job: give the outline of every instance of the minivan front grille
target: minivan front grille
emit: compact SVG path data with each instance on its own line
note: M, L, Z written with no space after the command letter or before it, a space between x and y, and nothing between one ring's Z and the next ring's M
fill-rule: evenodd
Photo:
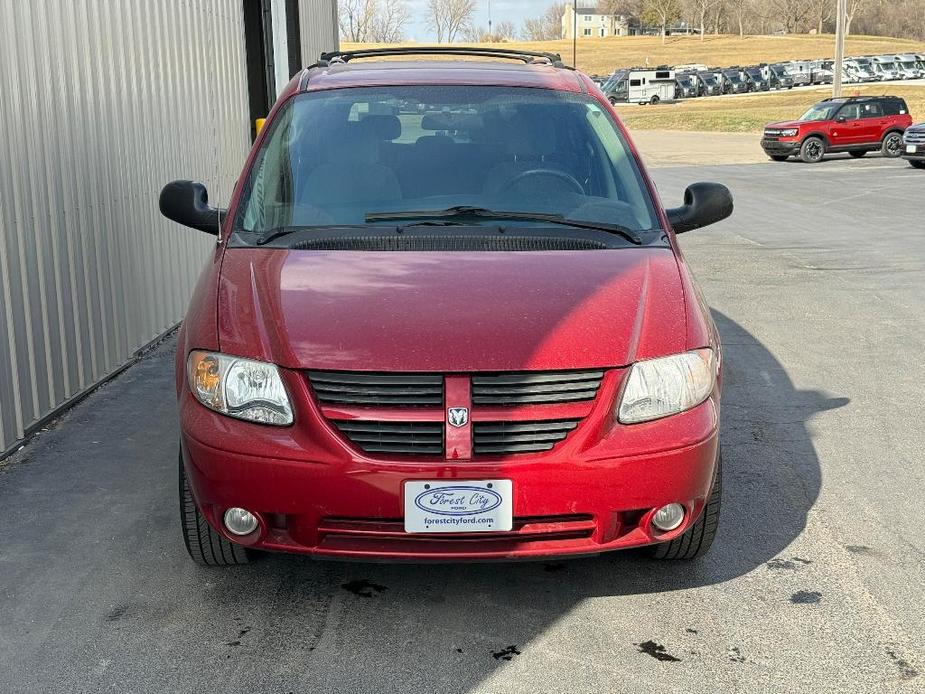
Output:
M592 400L596 397L604 372L600 371L578 371L574 372L551 372L480 374L472 377L472 399L473 405L555 404L588 400Z
M550 450L576 428L580 421L579 419L566 419L562 420L538 421L508 421L474 422L473 427L473 452L477 455L506 455L531 452L541 452Z
M381 407L443 407L443 376L439 374L377 373L320 371L313 371L308 373L309 380L317 398L323 404L358 405Z
M367 453L385 453L396 455L441 456L444 450L444 427L442 422L408 422L356 420L332 420L333 424L356 446Z
M447 407L469 407L469 423L464 432L454 433L453 459L463 460L546 452L564 441L591 412L603 382L605 371L596 369L577 371L510 372L476 373L469 376L426 373L319 371L308 371L306 376L322 414L343 438L365 453L378 457L404 456L445 457L448 451L447 438L453 430L447 422ZM458 437L460 433L467 438L461 445ZM450 390L446 384L452 379L455 384ZM467 380L469 389L458 387Z

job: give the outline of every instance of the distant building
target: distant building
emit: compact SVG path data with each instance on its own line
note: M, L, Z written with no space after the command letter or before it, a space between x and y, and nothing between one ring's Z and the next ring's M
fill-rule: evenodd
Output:
M567 3L562 18L562 39L572 39L577 26L577 38L601 38L613 36L626 36L630 34L630 23L627 17L596 13L596 9L584 9L577 7L577 19L575 6Z

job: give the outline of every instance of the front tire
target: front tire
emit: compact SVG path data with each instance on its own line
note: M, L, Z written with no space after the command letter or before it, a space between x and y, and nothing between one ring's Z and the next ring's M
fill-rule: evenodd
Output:
M655 95L654 94L651 98L649 103L654 106L659 104L660 100L659 96Z
M650 548L651 557L655 559L676 560L691 560L704 556L710 548L715 538L718 528L721 504L722 490L722 458L721 453L718 458L714 476L713 489L700 517L686 532L671 541L655 545Z
M881 152L884 157L891 158L896 158L902 155L902 135L899 133L894 131L887 134L882 141Z
M801 144L800 155L801 160L806 163L816 163L821 162L825 154L825 144L821 138L813 136L808 138Z
M208 523L196 504L187 480L181 451L179 461L179 492L181 529L186 548L190 556L198 565L212 567L248 564L248 554L245 548L229 541L214 530Z

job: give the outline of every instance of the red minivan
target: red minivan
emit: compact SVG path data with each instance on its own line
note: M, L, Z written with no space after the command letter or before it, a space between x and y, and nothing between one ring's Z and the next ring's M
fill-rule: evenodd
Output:
M176 383L180 409L180 512L186 547L202 565L242 564L251 550L294 552L316 557L410 561L516 559L591 554L648 545L655 557L691 559L707 551L717 529L721 484L719 413L722 356L717 331L674 236L720 220L733 212L730 191L716 183L690 185L682 206L665 211L611 104L588 77L563 65L558 55L501 50L408 48L333 53L294 78L269 115L226 210L211 208L203 184L178 180L163 188L159 204L165 217L218 237L178 336ZM387 55L442 53L453 60L380 60Z

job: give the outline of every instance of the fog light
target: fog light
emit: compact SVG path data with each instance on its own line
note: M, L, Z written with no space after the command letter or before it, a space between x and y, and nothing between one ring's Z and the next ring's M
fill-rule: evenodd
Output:
M673 530L679 527L684 519L685 511L683 505L676 503L670 503L658 509L652 518L651 524L659 530L665 532Z
M224 515L224 526L232 533L239 536L248 535L256 530L258 526L257 518L250 512L242 508L233 507L227 510Z

